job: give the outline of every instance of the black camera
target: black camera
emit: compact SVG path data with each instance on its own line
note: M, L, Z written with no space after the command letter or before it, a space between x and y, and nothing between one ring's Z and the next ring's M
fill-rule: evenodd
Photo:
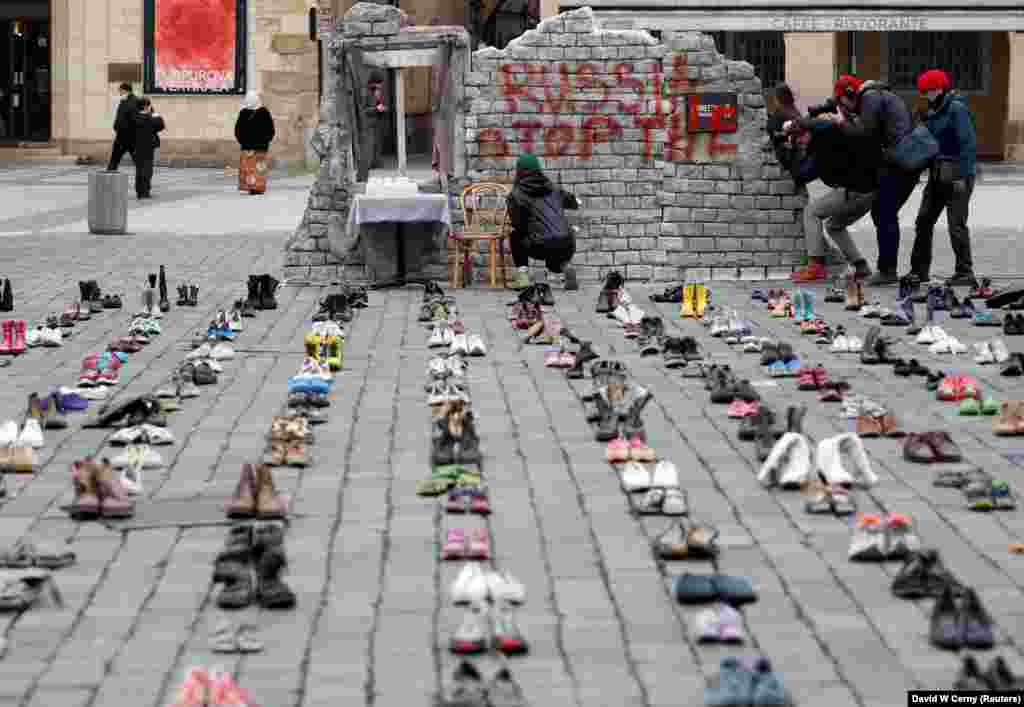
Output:
M833 99L829 99L818 105L809 107L807 112L810 117L815 118L823 114L832 113L836 113L838 109L838 103Z

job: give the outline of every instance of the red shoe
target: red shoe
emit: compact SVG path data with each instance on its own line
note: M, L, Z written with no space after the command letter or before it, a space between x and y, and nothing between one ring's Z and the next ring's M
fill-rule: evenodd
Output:
M27 322L23 320L12 321L12 328L14 331L14 340L10 349L10 353L15 354L22 354L26 352L27 348L26 344Z
M813 263L809 263L803 270L797 271L791 274L790 279L794 282L802 283L823 281L828 278L828 270L823 264Z
M14 342L14 336L15 322L12 320L5 320L2 324L2 334L3 338L0 344L0 354L11 354Z

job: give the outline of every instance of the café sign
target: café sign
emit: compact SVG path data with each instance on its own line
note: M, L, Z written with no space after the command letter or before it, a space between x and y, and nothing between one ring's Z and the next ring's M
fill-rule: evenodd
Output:
M920 32L929 31L928 18L920 15L893 15L889 14L863 15L784 14L770 18L771 30L787 32L843 32L852 31L869 32L916 31Z

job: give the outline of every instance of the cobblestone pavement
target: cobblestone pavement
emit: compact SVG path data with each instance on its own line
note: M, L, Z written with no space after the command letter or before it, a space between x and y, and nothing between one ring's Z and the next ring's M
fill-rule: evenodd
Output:
M926 638L929 603L894 600L888 587L898 565L854 565L845 560L850 531L844 521L804 514L800 495L760 488L752 445L739 442L722 406L710 406L701 383L639 356L612 321L594 313L595 288L577 293L556 293L558 317L602 354L626 361L635 379L656 392L644 418L657 453L679 466L694 514L721 529L719 570L751 577L761 598L743 611L751 642L741 649L698 646L689 635L693 611L672 602L668 583L675 573L710 570L707 563L658 564L648 546L665 521L635 518L584 418L578 394L590 386L543 367L543 348L522 345L503 317L508 293L469 290L456 293L468 330L483 334L491 353L470 367L470 384L495 511L488 521L496 562L527 584L528 602L517 615L532 652L511 662L511 669L534 707L663 707L701 704L701 689L725 654L768 655L801 705L903 706L907 688L949 686L959 658L930 647ZM223 543L226 528L184 525L123 533L68 520L58 507L70 498L68 464L100 448L105 431L48 431L38 475L8 478L11 497L0 509L0 534L5 544L21 538L71 538L79 562L55 573L65 606L0 617L7 646L0 663L0 706L167 706L186 668L200 664L232 669L263 707L426 706L455 666L445 647L462 613L446 605L447 589L458 567L437 561L438 542L451 522L433 501L415 496L415 483L428 473L429 414L424 397L427 332L416 322L420 290L375 292L349 329L344 373L306 471L276 470L277 484L293 496L296 516L287 535L288 581L299 597L295 611L242 613L259 626L267 650L237 660L209 653L209 634L220 617L210 582L212 559ZM309 177L277 179L264 199L235 194L230 178L200 170L158 171L154 203L132 208L132 237L96 237L85 234L82 168L32 165L0 168L0 188L15 194L51 193L0 206L0 270L15 281L18 316L32 320L69 302L86 276L135 302L145 274L166 263L171 284L194 281L200 288L199 308L173 308L163 321L165 333L122 368L119 396L151 392L183 356L192 333L243 292L245 275L280 268L280 245L304 207ZM221 379L169 420L178 442L164 454L170 466L145 478L150 502L196 499L189 518L230 495L242 463L256 457L300 359L302 335L321 288L283 288L278 309L250 320ZM1009 554L1008 543L1024 540L1024 511L979 515L965 510L958 492L931 487L932 470L905 463L894 440L866 442L881 484L857 498L863 507L912 514L927 545L938 547L950 569L979 592L1000 626L998 653L1022 671L1024 557ZM714 286L715 301L749 312L758 332L788 338L809 363L821 362L861 392L892 403L908 430L947 428L971 460L1014 481L1020 473L1003 455L1024 447L991 434L990 419L957 418L955 405L935 402L918 380L827 353L750 303L748 285L723 282ZM75 381L80 360L125 329L127 313L106 313L80 325L62 349L34 349L4 370L0 399L7 416L20 416L27 393ZM982 188L978 251L996 274L1013 271L1003 247L1017 230L1011 197L995 184ZM630 288L638 303L665 316L670 331L700 336L711 355L758 381L757 357L734 352L665 305L646 305L647 287ZM848 429L837 410L785 381L761 391L772 404L806 402L812 410L805 427L814 440ZM962 358L953 369L973 374L998 398L1016 397L1020 382ZM820 307L827 319L863 336L867 324L835 305ZM979 341L993 331L942 321L963 342ZM909 342L898 352L950 370L951 364ZM938 234L937 252L948 251L944 234ZM488 676L498 663L483 660Z

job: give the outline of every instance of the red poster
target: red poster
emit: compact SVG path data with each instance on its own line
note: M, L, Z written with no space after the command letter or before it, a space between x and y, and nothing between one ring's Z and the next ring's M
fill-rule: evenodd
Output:
M152 32L147 38L147 91L162 93L238 93L244 91L242 65L244 58L244 3L240 0L151 0L147 4L147 28Z

